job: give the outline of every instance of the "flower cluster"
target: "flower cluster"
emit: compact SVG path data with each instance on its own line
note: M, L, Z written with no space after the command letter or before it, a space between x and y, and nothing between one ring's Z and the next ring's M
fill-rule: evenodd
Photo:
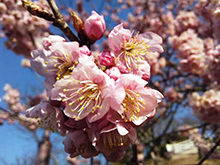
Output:
M31 65L34 70L46 78L44 84L46 88L50 101L43 102L27 110L27 116L40 118L40 123L46 126L53 131L59 131L66 137L63 143L65 147L65 151L72 157L80 155L86 158L102 153L108 161L116 161L122 158L127 147L136 140L136 132L135 128L139 127L143 122L154 116L156 107L163 97L159 91L146 87L150 78L150 66L148 62L148 53L161 53L163 50L161 37L154 33L148 32L141 34L132 32L123 28L123 24L120 24L112 30L108 36L108 43L109 49L100 53L97 58L85 45L80 47L77 42L68 42L63 38L59 36L49 36L43 40L43 49L33 51ZM93 12L93 15L85 21L85 31L88 37L93 41L99 39L104 34L105 26L103 17ZM96 28L92 31L93 24Z
M219 101L220 91L218 90L211 89L207 91L201 96L197 93L193 93L192 98L190 103L193 108L194 111L196 115L204 121L206 122L215 123L219 123L220 113L220 99Z
M178 56L181 58L180 63L180 70L185 71L183 72L188 72L196 74L203 75L205 72L206 67L205 63L206 57L204 53L204 45L203 40L198 37L194 30L190 29L186 30L188 31L185 31L179 36L174 35L174 36L170 38L170 42L173 48L173 49L177 51L177 58Z
M11 110L16 113L18 113L22 111L25 111L26 107L23 103L21 103L20 97L20 93L17 89L13 89L9 84L6 84L4 87L4 89L6 93L3 98L7 103L10 109Z
M1 32L8 38L5 44L8 49L10 49L17 54L21 54L28 58L30 58L30 52L36 48L40 48L40 46L41 38L46 35L49 30L49 23L45 20L44 19L33 16L27 11L23 8L21 0L1 0L0 3L0 16ZM49 9L49 7L46 1L40 0L39 1L35 3L37 4L44 9Z
M207 52L207 61L206 61L208 66L207 69L207 74L211 75L211 79L218 82L219 83L220 83L220 79L218 75L220 71L220 64L219 66L220 60L220 45L217 45L215 48L211 49L208 51Z

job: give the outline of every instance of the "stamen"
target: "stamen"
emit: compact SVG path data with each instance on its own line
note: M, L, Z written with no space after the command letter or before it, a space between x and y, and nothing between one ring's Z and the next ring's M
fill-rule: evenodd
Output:
M148 52L147 53L147 49L150 47L146 44L144 39L140 40L139 39L138 34L139 36L139 32L137 32L137 33L134 37L130 37L129 39L124 42L126 43L121 43L122 48L122 52L118 55L117 60L124 59L126 62L126 64L125 64L130 71L131 69L131 65L132 67L135 66L139 67L141 66L137 66L137 61L141 59L142 60L146 60L144 56L146 56ZM133 35L134 31L133 31L131 36Z
M62 90L71 94L67 95L69 101L70 100L72 101L67 104L70 106L74 106L71 110L72 112L77 111L79 117L81 114L84 110L86 108L91 104L93 104L93 109L92 107L91 113L94 113L96 109L100 108L102 101L101 103L101 99L99 99L101 95L101 90L99 89L97 84L95 84L90 80L87 80L83 81L79 81L78 83L82 85L81 87L69 89L64 89ZM74 79L76 83L78 81ZM77 102L79 103L75 104L73 104ZM72 91L74 92L71 92Z
M139 114L142 108L142 110L143 110L147 109L145 107L146 103L144 101L137 92L135 92L131 90L127 89L126 91L126 95L124 100L123 101L122 105L124 109L124 111L122 115L122 119L126 120L124 121L126 122L130 121L130 122L134 120L139 118Z

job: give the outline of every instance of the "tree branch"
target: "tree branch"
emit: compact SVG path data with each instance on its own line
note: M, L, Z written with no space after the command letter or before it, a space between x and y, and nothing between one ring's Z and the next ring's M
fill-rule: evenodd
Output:
M79 44L80 42L78 39L69 27L68 25L63 18L63 17L60 12L54 0L47 0L47 1L51 8L55 17L55 20L53 21L53 25L57 27L68 37L70 41L77 41Z
M48 165L49 163L50 156L51 150L50 134L50 131L49 130L45 130L43 138L39 144L38 147L38 152L37 156L36 165Z
M220 144L220 137L216 143L206 155L201 159L197 165L202 165L203 162L207 159L208 159L208 158L215 150Z
M58 27L68 38L71 41L77 41L79 44L80 42L73 32L72 31L66 22L63 18L63 17L60 12L54 0L47 0L48 3L52 10L53 14L50 12L41 8L41 7L34 3L30 1L24 0L22 0L23 6L26 10L28 10L31 14L39 17L49 21L52 21L54 26Z

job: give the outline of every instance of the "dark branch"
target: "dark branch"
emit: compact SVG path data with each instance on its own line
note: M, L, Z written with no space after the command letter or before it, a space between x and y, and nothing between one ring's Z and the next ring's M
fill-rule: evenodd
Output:
M63 17L60 12L54 0L47 0L47 1L51 8L55 17L55 20L53 21L53 25L57 27L62 30L63 33L68 37L70 41L77 41L79 44L80 42L78 39L69 27L68 25L63 18Z
M220 137L216 143L206 155L201 159L197 165L202 165L203 162L207 159L208 159L208 158L215 150L220 144Z

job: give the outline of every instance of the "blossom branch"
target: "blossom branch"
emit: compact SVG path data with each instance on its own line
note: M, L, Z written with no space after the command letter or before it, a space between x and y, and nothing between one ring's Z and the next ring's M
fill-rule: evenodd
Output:
M29 11L31 14L39 17L44 19L48 21L52 21L54 26L58 27L68 38L71 41L75 41L79 42L78 38L77 38L68 25L63 18L63 17L59 11L59 10L54 0L48 0L48 2L53 12L53 14L48 11L41 8L41 7L34 3L26 0L22 0L23 5L25 9Z
M32 124L38 125L37 119L29 118L25 117L25 115L21 114L17 114L11 113L3 108L1 106L0 109L1 112L6 114L10 116L8 117L10 117L20 122Z
M63 17L60 12L54 0L47 0L47 1L51 8L55 17L55 20L53 21L53 25L57 27L63 31L65 35L69 38L70 41L74 41L81 42L78 39L69 27L68 25L63 18Z
M30 14L31 12L31 14L39 17L49 21L55 21L55 19L53 15L53 14L48 11L41 8L41 7L34 3L30 1L24 0L22 0L22 4L25 9L29 11Z

